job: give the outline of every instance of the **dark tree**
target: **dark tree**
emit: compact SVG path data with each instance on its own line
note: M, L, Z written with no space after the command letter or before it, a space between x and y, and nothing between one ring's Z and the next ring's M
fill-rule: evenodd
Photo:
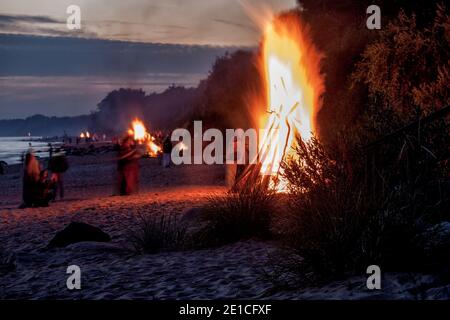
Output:
M117 134L126 131L131 121L136 117L143 118L143 111L145 103L145 93L143 90L125 89L122 88L111 92L98 104L98 111L92 115L92 128L97 132L102 132L108 134Z
M199 89L201 93L195 104L194 110L190 117L192 119L204 121L206 126L214 127L222 129L229 128L247 128L252 126L256 119L254 118L257 113L255 108L264 108L263 101L264 96L261 77L257 65L256 57L253 52L243 51L237 51L237 52L220 57L215 62L207 79L200 84ZM261 103L256 102L259 99Z

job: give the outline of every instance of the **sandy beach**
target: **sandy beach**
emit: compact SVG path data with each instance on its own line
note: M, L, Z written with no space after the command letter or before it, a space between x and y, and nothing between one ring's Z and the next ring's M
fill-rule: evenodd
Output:
M258 265L263 266L264 261L260 259L272 246L255 241L243 242L217 249L163 253L151 255L137 255L131 251L126 239L133 231L138 214L182 214L188 209L200 206L210 194L226 192L223 183L223 168L210 166L198 166L162 168L157 159L141 159L140 194L126 197L114 196L115 162L111 160L115 154L108 154L99 156L71 157L69 161L71 166L66 175L66 199L54 202L47 208L16 209L20 203L20 166L11 166L1 180L1 235L2 251L12 256L17 269L0 277L0 298L85 298L89 299L130 298L152 299L175 298L246 298L262 296L268 287L258 283ZM72 221L81 221L98 227L112 236L112 243L82 242L60 249L47 249L46 245L54 234ZM71 264L79 264L83 273L83 289L73 293L66 288L66 267Z
M9 166L5 175L0 177L0 238L2 257L14 265L14 269L0 274L0 299L226 299L368 299L377 298L416 299L417 292L407 288L416 288L418 283L425 287L427 297L444 298L447 287L435 283L434 278L420 275L408 276L388 275L385 289L382 293L366 290L364 276L334 283L321 288L310 288L299 291L281 291L262 274L270 268L269 257L275 256L280 247L276 242L253 240L242 241L217 248L139 255L132 251L127 240L136 228L138 215L167 214L183 215L187 210L201 206L209 196L226 192L224 184L224 168L220 166L177 166L164 169L155 158L141 159L140 194L125 197L114 196L115 166L114 153L79 157L69 157L70 168L65 177L66 199L51 203L49 207L19 209L21 190L20 166ZM46 248L50 239L72 221L80 221L96 226L111 235L112 241L107 243L85 242L76 243L63 248ZM82 289L71 291L66 288L67 267L73 264L80 266L82 273Z

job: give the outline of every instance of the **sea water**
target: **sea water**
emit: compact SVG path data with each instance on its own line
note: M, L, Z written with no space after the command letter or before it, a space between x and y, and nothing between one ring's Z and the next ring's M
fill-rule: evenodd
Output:
M41 140L41 137L35 137L0 137L0 160L5 161L8 165L21 163L22 157L31 147L35 153L39 158L43 158L48 157L48 152L49 148L48 143Z

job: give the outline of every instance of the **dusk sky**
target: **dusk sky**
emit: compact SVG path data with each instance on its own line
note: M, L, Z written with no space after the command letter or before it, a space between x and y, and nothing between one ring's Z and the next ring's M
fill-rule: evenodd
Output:
M122 87L143 88L146 92L161 91L171 84L194 86L206 75L216 57L239 47L255 47L260 37L260 31L248 16L243 6L268 6L275 12L295 7L296 0L239 1L235 0L167 0L163 1L141 0L2 0L0 7L0 119L23 118L37 113L60 116L86 114L95 109L97 104L109 91ZM67 30L66 25L66 7L76 3L81 9L81 30Z

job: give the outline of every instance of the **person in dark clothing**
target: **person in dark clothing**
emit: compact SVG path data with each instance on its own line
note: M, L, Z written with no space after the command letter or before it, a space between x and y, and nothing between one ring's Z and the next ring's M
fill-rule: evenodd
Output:
M48 143L49 150L48 148L49 155L49 159L51 159L53 155L53 147L51 143Z
M49 203L50 200L54 199L55 196L52 189L53 189L53 182L48 181L48 171L46 170L42 170L40 174L40 177L35 186L34 194L33 199L33 206L38 207L47 207Z
M169 135L164 139L163 144L163 163L162 161L163 167L170 167L171 161L171 154L173 146L172 147L172 142Z
M22 194L23 202L21 208L29 207L33 206L36 187L38 181L40 177L40 165L38 161L31 150L26 153L24 162L23 179L23 190Z
M58 149L53 157L49 161L48 168L52 174L51 179L54 184L55 199L59 189L60 200L64 198L64 188L63 177L64 173L68 170L69 166L66 158L64 154Z
M0 161L0 175L3 175L4 173L4 167L8 164L4 161Z
M137 149L134 141L131 136L127 136L122 142L119 146L118 153L118 161L117 165L118 177L118 187L120 195L129 195L133 193L137 192L138 187L139 165L139 161L140 155Z

